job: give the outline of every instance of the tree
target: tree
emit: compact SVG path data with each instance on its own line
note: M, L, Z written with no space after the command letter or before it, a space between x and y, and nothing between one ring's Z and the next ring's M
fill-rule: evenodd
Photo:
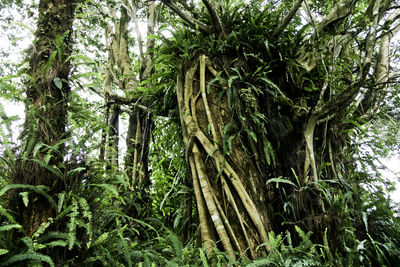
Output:
M270 266L364 266L379 265L396 266L400 264L400 226L399 211L388 195L393 185L381 172L376 160L399 148L399 86L398 47L392 42L399 29L400 5L397 0L353 1L277 0L221 1L136 1L118 0L58 1L42 0L39 5L34 44L26 61L13 65L0 63L0 68L6 75L0 78L0 265L32 265L121 266L143 265L172 266ZM0 7L0 31L17 43L18 35L11 30L18 24L6 17L16 5L29 16L35 11L23 1L2 0ZM20 146L12 144L16 127L3 104L3 98L25 103L27 108ZM147 27L147 36L142 33L141 27Z
M30 186L45 186L38 189L39 195L33 194L19 196L17 191L15 191L10 203L14 210L17 210L25 232L29 236L33 234L43 222L55 215L55 203L49 202L46 198L48 193L53 196L64 189L62 178L65 170L64 159L65 153L64 142L69 138L66 129L68 104L70 92L70 86L69 77L71 73L70 57L72 52L72 29L77 1L60 1L44 0L39 2L39 15L34 42L30 48L29 61L29 68L26 73L26 93L27 97L26 110L26 116L23 133L24 143L20 153L20 157L15 167L12 183Z
M254 259L262 252L256 248L262 244L267 252L272 252L268 232L293 231L296 225L313 232L315 242L326 240L331 248L339 248L338 228L345 220L331 199L340 197L346 183L353 183L356 166L351 157L353 142L351 133L374 116L383 104L389 83L398 78L390 75L390 39L399 30L397 1L360 2L345 0L334 3L328 2L322 5L299 0L289 6L283 2L278 6L260 1L251 1L250 6L243 3L235 4L224 1L213 2L204 0L201 6L208 11L207 15L198 13L199 8L191 8L187 5L166 0L165 4L183 19L184 23L193 29L185 37L189 39L185 45L196 49L187 49L178 74L177 93L183 135L186 145L186 155L191 171L200 220L202 238L205 248L210 248L220 239L220 248L234 256L233 251L247 254ZM307 22L302 22L298 11L302 3Z

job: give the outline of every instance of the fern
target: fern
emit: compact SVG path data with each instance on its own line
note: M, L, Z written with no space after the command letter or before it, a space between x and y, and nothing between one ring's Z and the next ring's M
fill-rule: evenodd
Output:
M51 258L48 256L41 254L33 252L29 252L31 253L18 254L12 257L5 262L0 265L3 266L9 266L15 263L20 262L45 262L49 264L50 266L54 266L54 264Z
M89 239L86 245L87 247L88 248L89 248L92 241L92 234L93 236L92 227L92 212L90 211L90 207L87 202L85 198L80 198L79 201L80 206L83 211L82 214L83 218L87 218L87 223L84 224L84 228L86 229Z
M49 217L47 221L42 223L33 235L32 238L34 238L34 239L39 237L40 235L44 233L46 229L50 226L53 221L53 220L54 219L50 218Z
M10 224L12 225L8 225L2 226L0 228L0 232L4 231L8 231L12 229L22 229L22 226L18 224Z
M269 266L273 265L275 266L279 266L279 265L270 260L266 259L258 259L247 265L249 267Z
M1 215L7 218L8 220L9 221L14 224L18 224L17 222L12 215L8 212L6 212L8 211L1 206L3 205L0 205L0 215Z
M49 187L42 185L32 186L34 185L20 184L12 184L6 186L2 189L0 191L0 197L5 194L8 190L13 189L28 189L40 194L45 197L54 208L57 208L57 205L52 197L45 192L50 190L50 188Z
M316 246L310 239L310 237L312 233L311 231L306 234L299 226L295 225L295 229L297 233L298 233L302 240L299 246L300 248L304 250L308 250L312 253L316 252L315 251L315 246Z
M70 220L68 224L68 249L70 249L71 250L74 245L76 241L76 234L77 218L78 214L79 216L78 207L79 209L77 201L74 199L73 199L71 207L71 213L67 214L70 218Z
M167 231L169 232L168 237L170 241L172 244L175 254L178 258L180 258L182 257L182 253L183 247L182 243L179 239L177 235L171 231Z
M68 233L60 232L49 231L49 232L41 236L37 241L41 243L43 243L47 241L52 239L56 239L60 240L61 239L68 240L69 236L68 237Z
M203 265L205 267L209 267L209 265L207 261L206 257L202 249L199 248L200 257Z
M275 184L276 182L276 188L280 187L279 186L279 183L284 183L289 184L295 187L297 187L293 182L288 179L285 179L281 177L277 177L279 178L272 178L267 181L266 184L267 185L274 182Z
M131 257L130 257L128 245L123 235L124 230L126 226L125 224L122 228L119 221L117 217L116 219L117 227L118 227L117 232L117 234L119 238L120 242L121 242L124 249L123 254L124 252L125 259L127 262L129 267L133 266L132 265Z

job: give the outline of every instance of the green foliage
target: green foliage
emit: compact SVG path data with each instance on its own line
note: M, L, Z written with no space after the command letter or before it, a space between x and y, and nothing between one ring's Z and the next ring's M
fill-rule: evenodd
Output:
M53 146L37 142L36 123L22 137L22 149L17 150L12 136L17 118L7 116L6 108L0 103L0 255L1 266L69 265L74 266L319 266L400 266L400 208L387 197L393 187L390 181L382 176L377 160L399 149L399 117L396 109L400 103L398 91L399 87L388 95L392 100L382 105L376 119L370 124L358 117L347 118L344 110L339 125L345 124L341 131L331 133L341 147L340 156L345 158L336 179L329 176L332 163L322 158L318 172L324 178L315 183L301 184L295 170L288 168L284 175L278 171L284 163L278 158L284 149L276 140L290 132L299 130L298 121L292 123L290 119L301 114L313 100L313 94L319 93L322 73L319 69L308 76L301 75L300 66L294 59L299 48L311 30L297 15L278 41L271 37L276 25L294 1L268 1L220 1L221 20L229 35L223 40L212 34L206 35L182 25L181 20L157 6L161 23L155 36L156 46L154 50L154 74L135 88L126 88L120 95L143 101L153 113L162 115L154 118L156 126L152 133L150 153L151 185L147 190L148 198L131 189L131 179L120 165L107 170L98 155L102 131L107 131L102 90L103 77L106 60L106 47L102 42L102 28L117 21L103 10L103 5L118 9L121 4L116 1L92 1L79 4L80 9L74 32L78 38L75 54L69 57L75 69L70 81L54 77L52 81L59 90L68 82L73 90L68 98L67 125L66 134ZM207 91L211 90L211 83L225 86L227 90L221 90L218 101L225 98L232 115L232 121L223 127L222 146L225 157L229 157L235 142L239 142L250 155L259 158L262 171L274 178L265 179L265 185L274 189L283 205L281 212L275 217L283 217L280 227L286 231L269 233L271 252L267 254L263 251L264 244L258 248L259 258L251 261L244 255L236 255L236 261L228 254L220 250L221 244L214 244L212 258L201 247L198 217L190 174L187 169L175 93L176 77L182 63L187 64L200 54L205 54L224 69L208 84ZM331 216L337 224L337 233L330 233L327 228L319 229L325 235L316 243L315 233L307 230L306 223L296 211L297 206L308 204L299 200L306 192L321 197L326 205L326 216ZM31 236L27 236L17 211L8 208L9 194L18 191L18 198L25 207L30 208L40 196L53 207L54 216L42 222ZM46 169L54 175L56 181L62 181L62 190L41 185L9 184L17 158ZM26 62L17 68L1 62L0 90L2 99L22 102L24 86L20 83L23 76L27 82L36 83L35 78L26 74ZM359 65L359 51L335 64L331 90L336 94L341 92L344 78L353 75L353 67ZM50 69L56 60L64 60L64 36L58 36L55 41L57 51L52 51L48 60L41 70L44 75L51 76ZM309 6L321 16L326 15L332 8L334 1L308 1ZM202 22L210 22L210 17L191 1L187 1ZM141 59L136 55L131 55L133 74L140 73ZM372 155L353 143L359 142L372 148ZM331 235L339 240L340 247L332 246ZM28 119L34 121L35 110L29 108ZM65 159L57 164L51 163L56 155ZM19 42L15 32L9 34L14 43ZM46 118L41 118L49 129L52 123ZM129 36L128 43L133 46L138 42ZM0 17L10 25L12 20L4 18L6 10ZM322 150L326 144L316 139ZM351 138L342 140L343 133ZM280 79L289 84L286 88ZM27 25L15 24L25 29ZM1 3L11 5L10 0Z

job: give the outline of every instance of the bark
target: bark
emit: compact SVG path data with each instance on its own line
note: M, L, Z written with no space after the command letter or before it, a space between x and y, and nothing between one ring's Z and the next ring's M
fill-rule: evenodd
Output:
M288 13L282 20L278 26L273 33L273 35L271 36L275 37L279 36L284 30L293 18L299 8L304 0L297 0L293 5L293 6Z
M64 167L63 163L65 152L63 140L68 137L66 132L68 101L70 91L69 80L71 65L69 60L72 50L72 27L77 0L71 1L61 0L41 0L39 6L39 17L35 34L34 51L30 58L28 74L29 80L26 85L27 102L26 109L26 117L23 134L25 139L25 145L22 150L21 157L17 162L12 181L14 184L43 185L50 187L49 195L54 197L56 193L66 189L63 180ZM37 196L30 192L29 203L26 208L16 192L9 204L17 211L26 234L31 235L37 230L39 226L49 218L54 217L56 210L43 196ZM42 147L37 150L33 149L38 145ZM46 150L46 146L54 148ZM47 169L42 165L50 166Z
M252 82L240 76L252 75L260 70L261 66L251 66L252 62L238 62L251 44L235 43L237 55L213 52L202 48L194 52L191 60L182 62L177 84L177 95L186 156L191 173L198 209L203 246L209 256L213 254L212 246L217 246L234 257L234 251L255 259L261 252L258 248L262 243L266 253L271 250L267 233L272 230L276 232L294 231L294 224L313 232L312 240L321 244L327 242L332 251L338 246L337 238L341 221L345 221L332 205L336 192L341 193L340 189L332 186L327 197L324 179L335 180L340 184L356 167L346 156L351 147L351 137L347 133L350 127L346 121L353 118L357 102L355 98L368 85L376 95L385 95L380 84L386 82L389 75L390 35L386 31L380 38L377 34L388 7L388 1L373 0L364 13L371 24L367 27L362 19L352 30L343 29L343 25L353 19L352 14L357 1L351 0L337 1L332 11L317 24L305 1L295 1L288 15L284 17L272 34L272 39L283 37L285 28L303 2L314 26L314 32L307 40L303 40L296 55L288 55L302 65L303 69L272 55L265 56L265 62L279 61L285 66L270 64L271 74L266 74L266 84L256 85L261 87L275 85L274 94L267 90L257 94L248 89ZM201 26L168 1L163 1L192 27L197 27L203 34L222 33L225 25L221 25L216 11L210 1L202 1L209 12L212 30ZM264 115L265 119L252 120L255 113ZM360 60L354 59L354 53L349 49L355 49ZM302 89L307 85L312 85L310 92ZM202 55L200 51L209 51L209 57ZM281 185L283 178L291 186ZM221 34L218 41L223 42L225 36ZM348 69L343 69L341 64L347 64ZM370 73L376 63L375 73ZM395 14L386 20L394 20ZM356 45L361 39L362 45ZM377 43L380 49L376 53ZM263 57L261 52L256 56Z
M218 97L218 88L211 86L210 92L206 91L207 82L213 78L216 72L204 56L200 56L189 69L184 69L178 84L177 93L182 125L186 147L187 158L190 165L200 218L200 227L205 248L209 248L211 244L209 239L213 238L213 232L217 237L213 241L221 240L223 249L233 257L232 251L243 253L250 247L249 253L254 258L257 254L256 249L258 245L265 244L265 250L270 251L268 232L271 228L270 223L271 215L268 211L271 207L271 203L264 202L267 198L263 189L265 187L264 178L253 159L242 150L238 139L234 140L229 155L225 154L222 147L223 138L225 138L224 129L231 121L226 97L220 104L215 101Z
M162 0L162 2L166 5L178 15L187 23L192 27L194 28L198 27L200 31L205 32L203 33L209 34L213 33L214 29L213 26L209 25L197 20L191 16L189 15L184 11L179 8L173 1L169 0Z
M131 179L132 187L137 189L144 199L148 199L148 189L150 185L150 175L148 167L148 157L151 133L153 129L153 123L151 115L149 112L134 107L129 120L128 133L126 141L127 147L127 155L125 163L128 173ZM141 65L138 84L142 83L151 77L153 70L152 60L154 56L153 51L156 39L152 38L147 38L146 49L146 53L141 52L140 56L141 60ZM155 20L155 5L154 1L149 1L147 4L148 15L147 20L147 35L150 36L154 34ZM124 83L127 89L131 91L135 90L137 86L129 82L129 79L125 79ZM128 66L130 65L129 57L125 57L121 64ZM139 45L140 51L143 51L143 45L140 41ZM140 37L137 22L136 25L137 36ZM131 74L131 71L127 69L126 75ZM143 86L150 87L151 83L147 83ZM133 16L137 15L133 12L131 12ZM127 48L123 51L128 51Z

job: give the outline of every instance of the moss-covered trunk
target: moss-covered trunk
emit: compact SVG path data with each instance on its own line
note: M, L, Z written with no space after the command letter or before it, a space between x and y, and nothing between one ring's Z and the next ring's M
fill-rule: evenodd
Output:
M215 241L220 240L224 250L228 252L236 251L243 252L248 248L252 257L256 257L256 247L264 242L269 251L268 233L271 229L271 214L272 196L266 194L265 185L266 175L260 168L256 154L247 152L241 137L247 138L246 132L237 131L243 126L232 112L228 102L228 89L224 83L211 83L218 75L205 56L201 56L187 69L183 70L182 74L178 81L178 88L177 92L183 132L186 145L186 152L192 175L199 213L202 238L205 247L211 247ZM247 140L252 144L248 147L256 148L253 140Z
M24 141L20 157L17 163L12 182L15 184L42 185L49 187L48 195L52 196L64 189L63 175L65 170L63 162L65 153L64 141L67 137L66 132L68 101L70 90L69 79L71 68L69 57L72 51L72 28L76 1L58 0L41 0L39 6L39 17L27 74L26 91L26 117L24 127ZM25 206L20 196L15 191L11 203L12 207L18 212L25 231L27 235L32 235L42 223L55 214L55 209L47 199L32 192L29 196L29 204Z
M294 231L294 225L299 225L315 233L315 240L321 241L326 227L329 235L333 218L328 218L313 172L309 170L311 164L309 151L314 152L307 141L314 143L312 134L316 126L312 118L285 116L283 111L277 112L277 108L284 105L282 101L271 96L255 97L249 90L234 82L231 74L227 73L222 66L213 63L205 56L201 56L184 67L178 78L177 92L181 121L186 148L186 156L191 172L198 208L203 246L212 255L212 249L207 249L216 245L233 256L234 251L255 259L263 251L270 251L269 232ZM316 133L323 137L324 131ZM324 152L318 155L330 155ZM328 157L324 162L331 162ZM256 248L263 244L263 249ZM330 139L325 136L324 142Z

